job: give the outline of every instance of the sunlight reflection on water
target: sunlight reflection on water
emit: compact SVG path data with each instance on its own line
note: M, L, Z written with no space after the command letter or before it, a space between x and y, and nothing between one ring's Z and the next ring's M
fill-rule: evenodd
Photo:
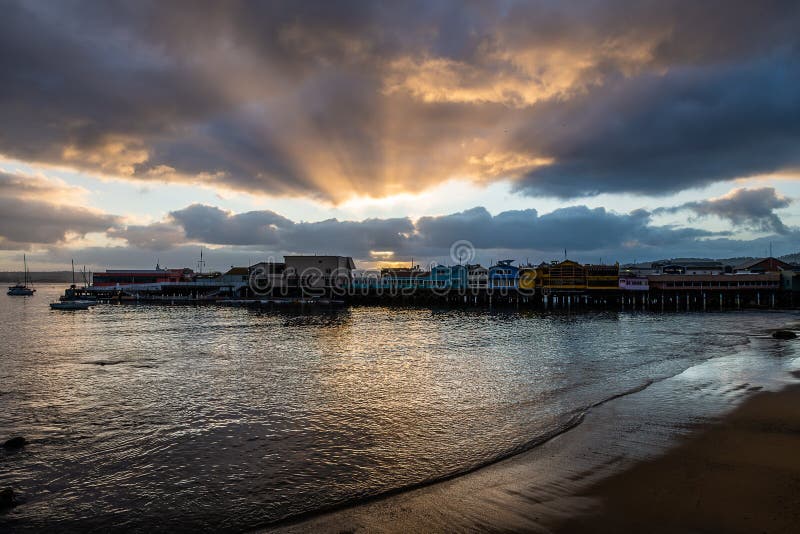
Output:
M13 486L26 502L0 520L21 529L73 527L244 529L287 516L437 478L498 458L567 422L580 409L651 380L673 375L713 356L732 353L750 343L746 332L763 331L796 317L787 313L671 314L602 313L570 316L481 310L465 311L358 307L332 312L267 311L214 307L99 306L87 312L67 313L50 311L46 302L64 288L43 285L34 299L0 298L0 326L3 342L0 378L0 436L25 435L32 444L22 453L1 457L0 486Z

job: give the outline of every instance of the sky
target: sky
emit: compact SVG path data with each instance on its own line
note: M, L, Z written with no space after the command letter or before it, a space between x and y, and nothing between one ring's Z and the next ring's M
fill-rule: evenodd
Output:
M194 267L202 247L207 268L220 269L295 254L351 254L360 268L416 263L492 262L505 258L534 263L565 257L587 262L642 261L680 257L731 257L800 252L800 3L793 1L448 1L84 1L0 0L0 270L19 270L25 253L32 270L67 269L71 259L94 270L110 268Z

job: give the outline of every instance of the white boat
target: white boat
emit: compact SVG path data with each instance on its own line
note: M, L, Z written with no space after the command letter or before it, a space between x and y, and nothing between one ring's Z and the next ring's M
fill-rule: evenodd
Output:
M70 300L71 301L55 302L50 303L51 309L62 310L86 310L95 303L90 301Z
M23 255L24 267L24 278L23 283L18 283L8 288L7 295L14 296L33 296L36 290L28 287L29 280L28 279L28 273L27 266L26 257L27 256Z

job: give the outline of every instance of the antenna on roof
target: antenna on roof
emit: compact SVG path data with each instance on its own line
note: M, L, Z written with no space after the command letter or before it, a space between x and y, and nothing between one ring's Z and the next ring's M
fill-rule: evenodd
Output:
M770 241L769 246L769 257L772 257L773 255L773 245L772 241Z
M206 263L203 258L203 248L201 245L200 252L200 258L197 263L198 271L199 274L202 274Z

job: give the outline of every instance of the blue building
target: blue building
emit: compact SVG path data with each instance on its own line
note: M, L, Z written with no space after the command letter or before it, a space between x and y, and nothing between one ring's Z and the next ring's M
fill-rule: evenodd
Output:
M459 291L464 290L468 287L469 275L469 270L468 266L462 265L455 265L450 268L450 288Z
M489 267L489 287L493 289L498 289L503 288L508 289L510 288L517 289L519 280L519 268L511 264L516 260L500 260L496 265Z
M443 265L436 265L432 267L428 278L425 282L425 287L432 289L451 289L451 268Z
M383 289L402 290L414 289L427 287L430 282L430 273L421 270L416 266L413 268L385 268L381 270L381 286Z

